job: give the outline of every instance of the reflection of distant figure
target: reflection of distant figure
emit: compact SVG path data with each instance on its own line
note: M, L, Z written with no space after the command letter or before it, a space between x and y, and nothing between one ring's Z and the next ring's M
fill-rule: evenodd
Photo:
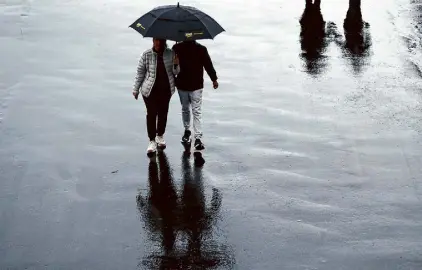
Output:
M322 15L320 7L321 3L321 0L315 0L314 4L311 0L306 0L305 10L300 20L301 30L300 36L301 40L302 57L306 64L306 68L307 72L314 75L322 73L326 67L327 63L324 56L322 55L327 46L327 43L325 31L325 22Z
M369 29L369 24L363 21L361 10L361 0L349 0L349 6L346 17L343 24L345 35L345 41L338 37L335 42L343 48L344 56L350 60L352 66L355 73L360 73L363 66L367 65L366 61L369 55L369 49L371 46L371 37Z
M143 260L143 265L149 269L216 269L232 269L234 262L234 256L231 250L224 245L219 244L212 238L213 227L217 219L221 205L222 198L217 189L213 189L210 205L206 206L206 198L204 192L202 172L202 167L196 167L192 170L189 154L183 152L182 163L182 173L183 187L178 197L173 184L170 167L164 152L159 152L158 157L158 162L154 162L155 157L151 159L149 170L150 190L147 198L143 198L140 193L137 198L138 208L140 212L153 241L159 241L162 250L154 252ZM176 238L180 234L182 245L177 245Z
M370 46L370 39L367 38L371 36L370 35L368 30L369 24L363 21L361 10L361 0L349 0L349 8L346 17L344 21L344 27L346 39L346 46L352 54L363 55L367 50Z

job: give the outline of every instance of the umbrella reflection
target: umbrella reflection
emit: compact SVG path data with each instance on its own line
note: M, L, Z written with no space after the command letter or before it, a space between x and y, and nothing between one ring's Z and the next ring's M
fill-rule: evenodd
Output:
M151 252L148 256L144 258L140 266L150 269L233 269L234 259L233 251L227 246L213 239L215 235L214 228L220 212L222 198L220 192L213 187L211 201L207 206L204 190L202 167L192 168L189 154L184 153L182 157L182 185L180 194L177 196L173 182L170 166L164 152L157 154L157 160L151 159L149 167L149 177L150 185L149 192L145 198L140 194L136 197L139 211L153 242L159 243L160 248Z
M300 20L301 29L300 38L302 52L301 57L305 64L306 71L310 74L315 75L323 73L327 66L326 58L323 54L327 48L328 42L326 38L325 27L325 22L322 15L320 7L321 1L317 0L312 4L312 0L306 0L306 3L304 11Z

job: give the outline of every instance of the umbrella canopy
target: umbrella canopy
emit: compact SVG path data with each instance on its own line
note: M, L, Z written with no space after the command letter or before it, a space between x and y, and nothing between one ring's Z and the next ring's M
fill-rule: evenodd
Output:
M144 37L160 38L180 42L178 41L205 39L212 39L225 30L211 17L203 12L193 7L180 5L175 5L160 6L155 8L142 16L129 26L138 32Z

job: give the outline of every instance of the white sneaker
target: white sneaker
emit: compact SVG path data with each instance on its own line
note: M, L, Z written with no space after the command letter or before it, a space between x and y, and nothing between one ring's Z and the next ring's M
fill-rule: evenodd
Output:
M151 155L157 151L157 146L155 141L150 141L147 149L147 155Z
M156 142L158 147L163 149L166 148L166 143L163 137L164 136L156 136L155 140Z

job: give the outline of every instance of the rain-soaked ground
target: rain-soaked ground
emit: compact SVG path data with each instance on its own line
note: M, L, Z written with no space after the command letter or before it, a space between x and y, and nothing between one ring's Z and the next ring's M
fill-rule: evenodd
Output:
M129 1L0 0L0 269L372 269L422 269L422 222L421 73L422 61L419 0L363 0L362 13L364 21L362 38L344 35L343 24L348 8L348 0L322 0L321 8L328 35L318 31L318 14L303 21L303 40L299 21L305 9L305 0L253 1L187 1L180 4L193 5L212 15L227 31L212 41L205 41L220 79L220 89L213 90L207 76L204 97L205 166L195 168L192 156L184 156L180 140L182 128L178 96L172 98L166 137L168 149L151 161L145 155L147 141L142 100L135 101L130 93L140 52L151 46L151 42L128 27L135 19L157 5L174 3L153 0Z

